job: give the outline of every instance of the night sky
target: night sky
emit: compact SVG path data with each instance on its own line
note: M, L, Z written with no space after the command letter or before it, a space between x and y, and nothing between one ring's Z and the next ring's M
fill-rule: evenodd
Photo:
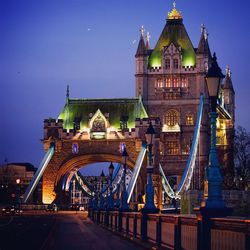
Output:
M162 0L78 0L0 0L0 82L1 86L0 99L1 114L0 121L0 165L7 158L9 162L32 162L37 168L44 154L41 140L43 136L43 119L51 117L56 118L65 104L66 84L70 84L70 97L81 98L96 98L131 97L135 96L135 62L134 57L138 42L140 25L144 25L145 29L151 33L151 48L155 45L164 26L167 14L172 8L172 1ZM232 77L236 94L236 124L241 125L250 130L250 117L248 109L250 105L250 89L249 58L250 34L249 1L242 1L214 0L206 1L196 0L188 1L178 0L176 8L182 12L185 26L193 43L196 48L200 37L200 26L203 22L208 30L210 48L212 52L216 51L219 63L223 70L228 63L232 71Z

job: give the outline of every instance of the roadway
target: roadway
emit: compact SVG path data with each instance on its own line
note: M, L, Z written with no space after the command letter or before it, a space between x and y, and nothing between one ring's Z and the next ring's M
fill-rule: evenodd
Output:
M22 216L17 216L13 217L7 216L0 216L0 250L10 250L21 249L32 250L36 249L45 250L61 250L65 249L76 250L80 249L95 250L99 249L102 250L108 250L117 249L121 250L126 249L135 250L144 249L140 246L136 245L132 242L113 233L95 224L87 218L86 213L82 212L68 212L48 213L35 211L37 212L26 213Z

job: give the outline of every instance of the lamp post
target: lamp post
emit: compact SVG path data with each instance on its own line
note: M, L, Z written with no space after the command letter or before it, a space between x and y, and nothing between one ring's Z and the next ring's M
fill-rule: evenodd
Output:
M118 208L120 207L120 183L117 183L116 194L116 196L115 207Z
M122 180L123 186L121 195L121 199L120 210L124 211L129 210L128 204L127 202L128 196L126 188L126 176L127 160L129 155L128 154L126 150L126 147L124 147L122 154L123 169L123 173Z
M114 209L114 203L113 190L112 183L112 179L114 168L113 163L111 162L109 167L109 171L110 185L110 194L108 200L108 204L107 209L112 210Z
M21 180L22 179L18 178L16 180L17 187L16 200L18 204L19 206L20 204L20 186Z
M102 171L102 172L100 176L101 178L101 185L100 200L100 209L103 210L104 208L104 199L102 191L103 191L103 185L105 176L103 170Z
M158 213L159 209L157 209L154 203L154 191L152 179L153 167L153 153L152 151L155 140L155 131L153 127L151 121L145 135L148 149L148 160L147 173L148 177L146 189L146 201L144 207L143 206L142 212L149 213Z
M97 179L95 176L94 181L94 194L95 192L93 204L93 209L96 210L98 209L98 198L97 183Z
M218 115L216 111L217 102L221 81L225 77L222 73L220 68L218 65L217 60L215 52L212 59L212 64L208 71L208 72L205 78L206 80L211 106L210 118L211 120L211 143L209 157L209 164L207 170L208 192L208 196L205 202L205 208L212 208L216 209L221 208L225 208L225 203L222 199L222 185L223 179L220 168L218 159L218 155L216 145L216 123Z

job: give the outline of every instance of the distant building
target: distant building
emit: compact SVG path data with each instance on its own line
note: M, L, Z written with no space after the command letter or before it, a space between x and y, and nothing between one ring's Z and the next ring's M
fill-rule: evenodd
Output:
M29 163L10 163L0 167L0 199L1 203L10 203L20 201L21 198L33 177L37 169L31 164ZM41 185L39 185L33 197L33 202L40 202L41 200Z

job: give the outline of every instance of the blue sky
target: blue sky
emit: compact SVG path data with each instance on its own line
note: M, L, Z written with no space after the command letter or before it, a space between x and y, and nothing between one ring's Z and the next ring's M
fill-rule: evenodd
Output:
M135 93L135 72L134 55L136 51L139 35L139 29L142 24L151 34L151 46L154 46L164 26L167 13L172 9L172 1L162 0L140 0L134 1L108 0L104 1L84 0L0 0L0 32L1 36L0 57L0 103L1 107L0 164L6 158L11 162L30 162L38 166L44 153L41 141L43 134L43 119L50 117L56 118L65 103L66 85L70 84L70 96L79 98L126 97L133 97ZM243 1L239 3L223 0L200 1L196 0L190 1L178 0L176 8L182 11L185 26L195 48L200 38L200 26L203 22L208 29L211 52L216 51L220 66L224 69L227 64L230 66L236 94L236 124L241 125L250 130L250 117L247 111L250 103L249 92L250 75L249 70L249 48L250 40L249 1Z

